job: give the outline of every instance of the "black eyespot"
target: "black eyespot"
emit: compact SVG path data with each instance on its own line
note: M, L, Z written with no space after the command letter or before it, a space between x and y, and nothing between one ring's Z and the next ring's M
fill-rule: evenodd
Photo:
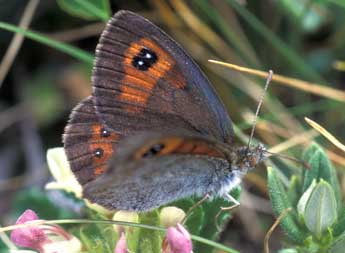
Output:
M96 150L95 148L94 155L95 156L98 158L101 158L102 157L104 152L102 148L97 148Z
M142 155L142 157L151 157L159 153L165 146L164 144L158 143L160 144L156 144L151 147L150 150L149 150Z
M145 48L142 48L140 52L134 57L132 61L132 65L136 68L142 71L145 71L149 69L152 65L156 63L158 59L157 54L153 51L149 49Z
M109 137L110 135L110 133L107 129L103 128L101 130L101 137Z

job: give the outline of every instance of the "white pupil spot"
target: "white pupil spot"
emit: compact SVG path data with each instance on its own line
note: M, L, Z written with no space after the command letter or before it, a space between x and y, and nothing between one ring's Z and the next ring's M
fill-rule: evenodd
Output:
M153 57L152 56L150 53L146 53L145 58L149 59Z
M144 63L141 59L139 62L138 60L138 65L140 65L140 66L144 65Z

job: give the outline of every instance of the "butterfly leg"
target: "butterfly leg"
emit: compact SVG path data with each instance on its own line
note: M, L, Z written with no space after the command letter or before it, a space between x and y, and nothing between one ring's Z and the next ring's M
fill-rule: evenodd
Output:
M234 203L233 205L226 207L220 207L220 209L218 213L216 214L215 219L215 224L218 230L220 231L221 229L220 225L218 223L218 219L222 212L225 211L229 211L233 209L238 207L241 204L238 201L229 194L228 193L224 195L224 198L233 203Z
M191 207L188 210L186 214L181 223L184 224L191 214L192 214L193 210L199 206L204 202L210 198L210 195L207 193L204 197L197 202Z

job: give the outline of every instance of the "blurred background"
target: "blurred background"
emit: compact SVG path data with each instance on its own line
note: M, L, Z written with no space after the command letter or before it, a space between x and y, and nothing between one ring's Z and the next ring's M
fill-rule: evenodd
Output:
M76 1L0 0L0 21L38 32L45 38L66 43L93 55L100 34L108 17L120 9L127 9L143 15L165 30L189 52L205 72L223 100L236 127L236 144L241 145L246 141L265 80L237 72L208 62L208 59L215 59L265 71L272 69L275 73L314 83L305 87L296 83L294 87L273 82L270 87L258 120L255 138L276 152L300 158L304 148L314 140L323 146L337 169L345 192L344 177L345 157L334 146L305 123L304 116L309 117L323 126L340 140L345 140L345 62L345 17L345 1L341 0L200 0L178 1L149 0L145 1L131 0L89 1L96 2L105 11L101 16L79 7ZM70 112L77 103L91 93L91 81L92 61L79 59L48 45L26 38L22 41L20 35L14 38L14 33L0 29L0 209L2 225L10 224L25 208L36 206L45 210L46 218L73 217L76 212L73 206L66 205L62 214L53 208L60 204L55 195L49 194L43 190L45 183L51 180L46 163L46 152L49 148L62 146L61 137ZM267 194L265 166L261 166L246 177L241 198L241 206L221 236L220 241L244 252L255 252L262 247L264 235L274 220ZM267 163L279 168L285 178L304 169L301 165L277 159ZM279 229L274 232L270 247L279 249L281 233ZM331 92L325 92L323 87L332 88Z

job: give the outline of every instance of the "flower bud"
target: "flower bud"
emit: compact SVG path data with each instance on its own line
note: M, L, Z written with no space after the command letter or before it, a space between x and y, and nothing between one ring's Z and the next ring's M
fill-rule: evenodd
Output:
M182 209L172 206L168 207L165 207L161 209L160 215L160 219L161 223L165 228L172 227L176 226L177 224L182 222L186 215L184 211Z
M177 224L177 226L175 227L169 227L167 231L167 235L164 241L166 242L163 245L163 253L191 253L192 251L192 243L191 238L189 233L181 224Z

